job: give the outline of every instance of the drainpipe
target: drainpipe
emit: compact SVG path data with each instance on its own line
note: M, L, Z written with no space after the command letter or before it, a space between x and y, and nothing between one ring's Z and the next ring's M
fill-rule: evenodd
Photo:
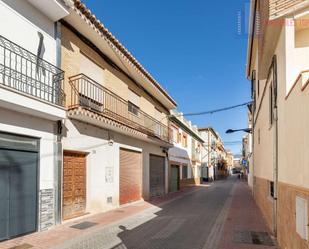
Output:
M56 48L56 66L59 68L61 68L61 24L59 21L55 23L55 32Z
M60 120L57 123L57 130L56 135L55 150L54 177L55 207L55 212L54 210L55 218L55 223L56 225L61 223L61 208L62 200L61 196L62 190L62 169L63 161L62 138L62 130L63 122L64 121ZM61 69L61 23L56 21L55 25L55 29L56 51L56 66Z
M274 184L274 195L273 214L273 229L275 237L277 237L277 208L278 188L278 105L277 101L278 97L278 93L277 74L277 59L276 55L274 55L272 64L273 70L273 75L274 95L274 121L275 125L274 140L274 145L275 149L274 160L273 178Z
M169 185L170 184L169 177L170 163L169 154L168 152L170 148L169 148L165 151L166 159L166 164L165 171L166 169L165 176L165 183L166 181L165 190L165 194L168 194L170 190Z
M254 149L255 151L255 144L254 146L255 140L255 113L252 109L252 149L251 147L252 151L252 165L253 163L252 172L252 193L254 200L255 198L255 179L254 175L255 169L255 154Z

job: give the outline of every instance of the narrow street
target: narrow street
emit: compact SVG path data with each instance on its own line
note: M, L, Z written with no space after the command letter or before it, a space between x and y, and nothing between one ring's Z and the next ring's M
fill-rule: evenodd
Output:
M30 245L34 248L73 249L117 249L128 248L136 249L140 248L151 249L161 248L166 249L232 249L236 248L251 249L277 248L270 239L250 238L250 232L268 232L260 212L252 198L247 184L240 180L235 175L226 180L218 181L210 185L202 185L157 204L152 204L141 202L119 209L104 217L96 216L86 218L65 224L55 229L42 233L30 235L3 243L0 248L10 248L14 245ZM80 224L90 222L89 228L79 230L71 226ZM123 214L126 212L131 213L108 223L110 216L115 217L115 213ZM147 205L142 211L138 209Z
M163 1L26 0L0 0L0 57L0 249L309 249L309 112L309 0Z

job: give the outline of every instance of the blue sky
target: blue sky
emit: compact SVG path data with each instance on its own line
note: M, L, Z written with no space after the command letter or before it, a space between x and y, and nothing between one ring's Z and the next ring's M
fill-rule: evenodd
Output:
M102 22L129 50L170 94L177 101L179 110L185 113L204 111L242 103L250 101L250 85L245 76L247 40L246 35L239 35L237 30L238 26L237 17L239 12L246 8L247 0L210 1L200 0L191 1L187 0L169 1L121 0L117 1L107 0L84 0L85 3ZM216 114L189 118L200 127L213 126L220 134L224 142L235 141L240 141L243 135L242 133L226 135L225 131L230 128L247 128L247 108L242 108ZM235 153L240 153L241 144L234 146L225 146ZM244 19L241 27L244 29Z

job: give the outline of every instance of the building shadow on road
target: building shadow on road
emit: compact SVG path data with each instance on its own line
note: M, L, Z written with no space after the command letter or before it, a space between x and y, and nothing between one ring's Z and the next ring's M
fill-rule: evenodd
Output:
M131 218L129 222L124 222L118 227L120 231L117 236L122 241L111 249L142 249L161 248L165 249L169 248L182 249L196 249L203 248L213 225L228 195L228 185L219 184L217 191L209 191L209 185L208 184L192 187L189 192L188 190L170 195L150 202L154 207L154 212L144 212Z

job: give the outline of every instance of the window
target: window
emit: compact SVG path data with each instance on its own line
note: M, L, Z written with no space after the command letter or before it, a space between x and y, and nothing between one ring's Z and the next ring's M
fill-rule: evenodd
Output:
M188 166L187 165L183 165L182 168L182 179L187 179L188 177Z
M308 201L305 199L298 196L296 196L296 231L300 236L303 239L308 241Z
M179 132L178 135L177 142L180 143L181 143L182 134Z
M197 149L196 147L196 152L199 153L201 153L201 144L198 144Z
M261 141L260 136L260 129L258 129L258 143L259 145Z
M139 107L138 107L129 101L128 104L128 111L136 115L137 117L139 114Z
M274 102L273 97L273 86L271 82L269 90L269 120L270 126L272 125L274 120L273 113Z
M271 197L274 198L274 183L275 182L271 181L269 183L269 192Z
M182 143L183 147L187 147L187 135L185 134L183 134L183 138Z
M172 126L173 141L173 142L177 143L175 142L178 142L178 129L177 128Z
M252 71L251 82L251 97L253 101L253 112L255 112L256 106L256 88L255 90L256 86L256 71L254 70Z
M257 93L259 97L260 91L260 80L257 80Z
M128 111L138 116L138 114L139 116L140 96L136 94L136 93L129 89L128 100Z
M155 118L158 122L159 120L159 123L156 123L155 128L155 134L159 136L161 135L161 126L162 116L162 112L156 108L155 109Z
M80 73L82 73L89 77L95 81L100 84L103 84L104 78L104 69L96 62L92 59L87 56L85 52L84 54L83 51L80 55Z
M162 120L162 112L156 108L155 109L155 119L159 121L160 123Z

